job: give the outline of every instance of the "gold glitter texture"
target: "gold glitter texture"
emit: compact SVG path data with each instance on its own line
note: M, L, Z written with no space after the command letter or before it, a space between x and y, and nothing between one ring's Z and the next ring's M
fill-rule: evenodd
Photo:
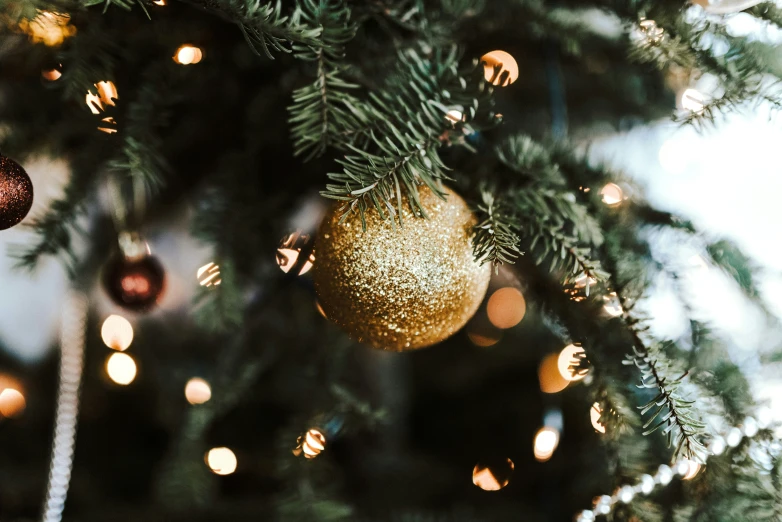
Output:
M359 212L353 212L340 224L342 214L339 203L334 205L321 223L316 242L317 258L313 271L315 288L325 315L358 341L391 351L405 351L430 346L447 338L464 326L477 310L486 292L490 277L490 265L479 266L473 259L471 243L475 218L462 198L450 191L445 202L425 186L419 189L421 204L429 219L415 218L405 197L402 214L403 226L383 220L374 208L366 212L367 230L363 231Z
M0 230L4 230L12 227L22 221L29 211L33 202L33 185L25 170L16 162L0 154Z

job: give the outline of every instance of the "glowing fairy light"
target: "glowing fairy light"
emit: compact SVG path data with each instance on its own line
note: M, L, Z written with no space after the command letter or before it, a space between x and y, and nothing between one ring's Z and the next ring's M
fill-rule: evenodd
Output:
M217 447L209 450L204 458L207 465L213 473L223 476L233 474L237 468L238 463L237 458L233 451L226 447Z
M683 109L697 113L703 112L705 105L705 98L703 94L697 90L692 88L688 88L682 93L681 100L681 105Z
M315 428L311 428L302 436L297 439L297 445L293 452L295 456L303 455L307 459L313 459L325 450L326 442L325 435L319 430Z
M212 262L210 262L200 267L197 271L197 278L200 285L206 287L217 286L221 284L220 271L219 265Z
M195 46L188 44L184 44L178 48L173 58L176 63L183 65L197 64L202 60L203 54L201 49Z
M186 399L191 405L199 405L208 402L211 398L212 391L208 382L202 378L194 377L187 382L184 390Z
M101 329L101 337L105 345L110 348L115 350L122 351L126 350L132 343L134 336L133 328L130 322L124 317L117 315L110 315L103 323Z
M524 317L526 310L526 303L522 294L518 289L511 287L505 287L494 292L491 296L487 304L487 314L490 321L495 327L502 329L507 329L517 325Z
M494 461L478 462L473 469L473 484L485 491L497 491L502 489L508 485L514 470L514 464L512 460L508 458L496 459Z
M583 348L574 344L570 344L563 349L560 353L557 360L558 368L559 372L563 379L570 381L577 381L581 380L586 376L587 372L583 371L579 371L573 372L573 368L579 367L582 357L579 356L585 352Z
M500 50L496 50L485 54L481 59L484 69L484 76L486 81L497 86L506 86L515 82L518 78L519 74L519 70L517 62L509 53Z
M541 362L538 371L539 382L541 391L550 394L557 393L563 390L568 386L570 381L562 377L558 364L559 354L554 353L546 356Z
M608 183L601 189L600 194L601 194L603 203L609 206L614 206L618 205L623 201L624 197L624 193L620 186L613 183Z
M590 410L590 417L591 423L593 427L597 432L602 433L606 433L606 426L600 423L600 419L602 415L602 409L599 403L595 402Z
M19 27L21 31L28 35L30 39L33 43L42 43L47 46L54 47L63 43L65 39L69 38L75 35L77 31L76 27L70 25L70 15L57 13L46 11L39 11L37 15L31 20L24 19L20 22Z
M133 358L124 353L114 353L107 359L106 366L107 373L110 379L117 384L122 385L127 385L133 382L137 374L137 367Z
M533 451L535 459L541 462L546 462L552 457L559 443L559 432L555 429L551 427L542 427L537 433L534 440Z

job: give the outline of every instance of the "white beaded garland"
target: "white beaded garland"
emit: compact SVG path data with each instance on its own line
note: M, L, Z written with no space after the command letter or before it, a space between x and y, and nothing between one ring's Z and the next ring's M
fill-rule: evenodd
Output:
M608 515L616 503L629 504L638 493L648 495L658 486L667 486L677 474L686 480L695 474L688 476L694 463L686 458L673 463L673 467L664 464L660 465L654 476L646 474L641 475L635 486L627 485L622 486L616 490L613 496L602 495L594 499L594 506L592 510L584 510L575 517L575 522L592 522L600 515ZM745 418L740 426L731 428L724 436L717 435L709 442L708 449L710 455L720 455L729 447L734 448L738 446L745 437L750 438L756 436L761 429L767 429L772 423L771 411L766 408L762 408L757 411L757 418L749 416Z

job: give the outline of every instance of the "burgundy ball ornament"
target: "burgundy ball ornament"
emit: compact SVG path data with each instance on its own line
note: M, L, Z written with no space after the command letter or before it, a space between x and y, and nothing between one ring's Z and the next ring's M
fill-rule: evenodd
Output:
M103 284L107 293L114 303L129 311L136 312L146 312L155 307L164 293L166 281L165 271L159 260L151 254L148 246L138 235L123 233L120 237L120 251L111 258L105 266L103 272Z
M22 221L28 213L33 204L33 186L29 176L19 164L10 158L0 155L0 231L13 227Z

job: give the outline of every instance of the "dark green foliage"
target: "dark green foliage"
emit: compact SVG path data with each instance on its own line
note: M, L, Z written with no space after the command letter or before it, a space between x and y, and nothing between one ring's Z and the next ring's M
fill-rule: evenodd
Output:
M477 206L476 212L479 222L475 227L476 233L473 243L473 251L475 259L481 263L490 262L496 266L505 263L513 264L515 258L523 254L519 249L520 239L518 235L518 226L514 216L508 212L489 190L483 190L482 195L482 203Z

